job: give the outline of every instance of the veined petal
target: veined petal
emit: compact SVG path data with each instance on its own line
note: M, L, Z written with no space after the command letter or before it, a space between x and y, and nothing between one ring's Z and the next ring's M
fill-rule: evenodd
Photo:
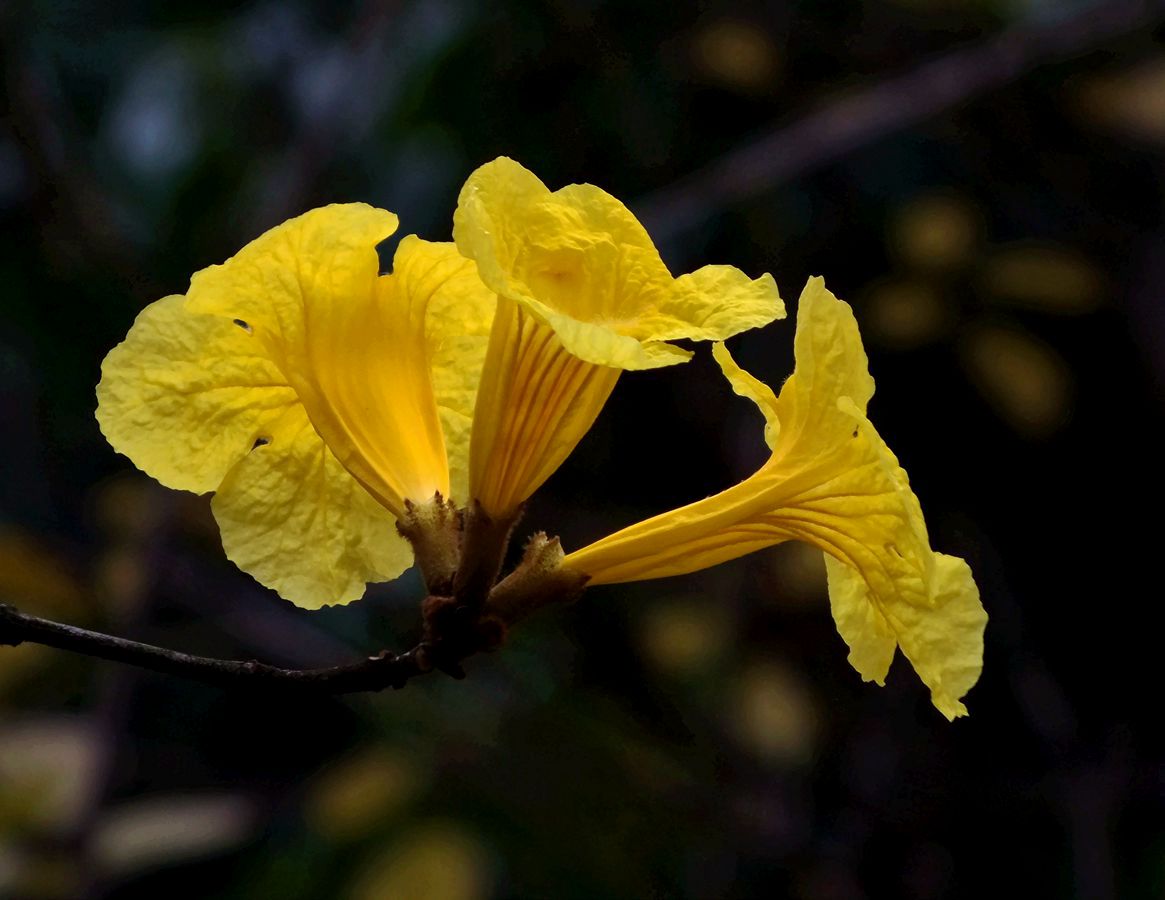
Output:
M429 304L436 302L446 317L462 311L471 329L493 305L492 295L480 282L473 267L457 253L452 244L429 243L410 235L402 240L394 256L393 273L375 279L370 291L348 297L346 302L310 303L305 310L305 326L310 336L302 376L293 379L316 428L343 465L390 510L403 517L405 499L421 503L438 493L450 495L449 469L441 418L430 366L433 346L442 344L449 330L429 322ZM480 364L468 359L459 379L463 391ZM447 373L442 381L445 392L456 389Z
M412 564L412 549L396 532L394 516L380 504L343 468L320 438L302 407L292 407L271 427L265 443L258 446L231 469L212 500L212 508L221 530L224 551L233 562L298 606L313 609L362 597L366 582L392 580Z
M849 662L863 679L883 686L898 645L897 637L892 627L878 607L871 601L869 589L858 571L825 552L825 561L831 610L839 633L849 648Z
M676 280L671 276L642 225L620 201L593 185L571 185L553 192L516 162L502 157L475 170L462 189L454 219L454 238L460 252L477 263L481 279L502 298L486 355L472 436L471 493L491 514L505 516L528 497L564 459L595 420L620 371L653 368L687 361L691 354L665 340L722 338L781 317L785 312L770 275L753 281L731 267L710 267Z
M873 386L852 311L813 279L802 296L795 342L796 368L778 396L739 368L722 346L715 354L736 392L755 401L765 414L773 456L759 472L729 490L626 528L566 557L563 564L589 576L593 585L687 573L788 539L813 543L834 560L829 567L830 594L839 630L851 649L850 660L863 677L882 683L898 645L930 688L935 705L949 718L966 712L959 700L977 679L982 653L982 633L986 618L967 564L931 551L920 506L904 470L864 414Z
M477 398L472 432L470 478L471 494L492 517L505 518L554 472L593 423L618 379L620 369L591 365L566 352L558 335L511 299L499 296Z
M431 376L448 458L451 497L463 506L469 501L470 445L474 410L496 305L496 295L481 282L474 264L460 256L452 243L437 245L457 259L458 267L430 298L426 318L426 341L429 352Z
M107 354L97 390L99 426L111 445L134 461L138 467L168 487L202 493L215 490L232 466L250 450L255 441L298 400L278 368L242 328L223 317L189 313L182 296L169 296L149 305L140 313L124 341Z

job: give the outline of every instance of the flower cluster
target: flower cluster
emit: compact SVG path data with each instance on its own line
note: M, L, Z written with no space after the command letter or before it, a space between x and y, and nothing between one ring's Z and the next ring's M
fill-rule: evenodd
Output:
M103 365L96 416L110 444L170 488L214 493L212 505L228 558L295 604L310 608L358 599L369 582L393 579L417 559L431 594L488 603L508 538L526 500L562 463L595 420L622 372L681 364L692 356L673 340L715 341L714 355L735 391L759 405L772 457L756 474L726 491L639 523L564 556L555 541L535 540L525 566L498 585L498 603L529 602L557 579L594 585L688 573L789 539L810 542L825 552L833 614L859 674L881 683L899 646L927 685L937 708L950 718L966 713L960 699L979 677L985 616L967 564L931 550L920 507L898 462L865 416L873 385L852 311L813 278L798 303L795 370L778 395L736 365L721 341L785 316L773 277L751 278L731 266L710 266L673 278L640 222L616 198L589 184L552 191L522 166L502 157L474 171L459 194L451 243L401 239L389 274L381 274L377 246L397 229L396 215L360 203L312 210L265 233L226 262L195 273L186 295L166 297L147 307Z

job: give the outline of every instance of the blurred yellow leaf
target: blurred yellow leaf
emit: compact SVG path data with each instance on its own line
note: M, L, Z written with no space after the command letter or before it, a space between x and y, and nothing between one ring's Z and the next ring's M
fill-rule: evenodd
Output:
M708 79L727 87L748 92L760 92L770 89L778 78L780 62L777 50L768 34L757 25L729 19L724 19L712 23L697 32L693 39L691 52L693 63L698 72Z
M92 611L85 602L83 591L71 572L68 564L34 538L10 527L1 527L0 532L0 602L11 603L32 614L84 624L91 618ZM0 693L10 684L28 675L60 653L35 644L24 644L17 647L0 647Z
M811 761L820 729L820 715L815 701L803 678L791 669L773 662L751 663L740 674L732 690L732 701L729 706L729 726L741 745L760 758L773 763L788 765L801 765Z
M867 295L861 309L862 324L870 339L885 346L901 350L910 349L939 339L947 333L956 319L955 311L931 285L917 280L886 281L873 287Z
M1077 105L1085 119L1101 127L1117 131L1127 136L1157 142L1165 142L1165 57L1158 57L1121 72L1099 75L1086 82L1078 89Z
M164 522L167 510L173 501L171 493L152 480L136 473L128 473L104 482L93 492L97 524L108 536L141 544L148 540Z
M729 615L722 605L705 598L701 600L675 600L659 603L645 610L640 619L638 629L645 657L661 671L673 675L688 675L705 668L720 656L731 637L732 623Z
M1000 248L987 259L984 271L984 286L999 299L1013 306L1061 314L1079 314L1091 312L1100 306L1105 292L1104 276L1094 264L1073 250L1059 246L1024 242Z
M94 859L106 873L117 874L132 872L161 865L177 864L230 849L246 840L255 828L256 816L252 804L243 797L231 795L160 795L126 802L106 812L95 831L92 849Z
M83 592L66 562L35 539L10 527L1 527L0 532L0 598L18 605L26 611L45 616L82 616L88 611L83 602Z
M139 608L146 601L151 581L151 576L147 562L147 554L139 547L126 543L109 547L96 561L94 580L98 595L106 608L115 614L126 615Z
M978 212L968 200L949 192L938 192L918 196L904 205L895 216L891 231L892 246L906 265L926 270L948 270L966 264L973 254L981 230Z
M1073 388L1071 374L1066 363L1055 350L1032 336L1020 331L995 326L980 328L968 333L961 343L961 357L972 381L1000 415L1020 434L1031 439L1045 438L1057 430L1069 419Z
M485 900L493 894L491 863L488 852L478 839L456 823L440 821L428 823L408 833L382 854L372 858L359 873L349 894L351 900L464 900Z
M332 840L359 839L379 822L397 812L415 798L426 786L427 776L410 760L398 752L376 745L337 761L318 776L309 788L305 804L305 815L310 826L318 833Z
M59 716L3 722L0 726L0 825L21 834L57 834L66 832L88 807L94 789L99 760L98 738L90 722L78 717Z

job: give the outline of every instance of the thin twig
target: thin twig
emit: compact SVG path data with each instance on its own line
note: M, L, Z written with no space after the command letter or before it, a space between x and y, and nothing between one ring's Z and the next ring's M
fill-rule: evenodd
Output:
M637 212L657 241L665 242L691 230L729 206L829 164L860 147L956 107L1040 67L1088 52L1119 36L1151 26L1165 16L1163 0L1123 0L1119 2L1082 4L1074 14L1019 24L982 43L941 56L906 73L880 80L847 96L828 100L796 121L772 129L636 204Z
M253 661L226 660L192 655L36 617L0 603L0 645L17 645L24 642L37 643L94 657L215 684L250 685L259 687L296 688L328 694L343 694L403 687L408 680L436 668L448 667L469 652L442 653L442 647L425 641L405 653L393 654L386 651L377 656L340 666L308 669L287 669Z

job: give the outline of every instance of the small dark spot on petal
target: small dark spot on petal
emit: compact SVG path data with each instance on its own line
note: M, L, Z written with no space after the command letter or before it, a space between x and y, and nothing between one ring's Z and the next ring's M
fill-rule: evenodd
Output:
M241 328L248 333L252 333L253 331L252 327L245 321L237 318L233 320L234 324Z
M857 438L859 433L859 429L855 427L855 428L852 433L852 438Z
M267 445L271 443L271 439L267 437L259 437L255 439L255 440L251 449L253 451L258 448Z

